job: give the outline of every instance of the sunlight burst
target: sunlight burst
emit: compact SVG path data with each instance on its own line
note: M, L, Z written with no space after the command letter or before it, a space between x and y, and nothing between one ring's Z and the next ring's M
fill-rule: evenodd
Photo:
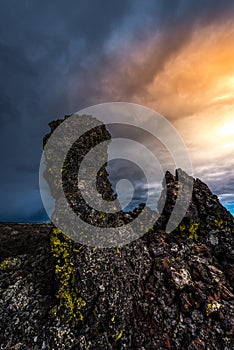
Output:
M234 135L234 119L229 121L228 121L222 125L219 129L219 134L223 136L229 136Z

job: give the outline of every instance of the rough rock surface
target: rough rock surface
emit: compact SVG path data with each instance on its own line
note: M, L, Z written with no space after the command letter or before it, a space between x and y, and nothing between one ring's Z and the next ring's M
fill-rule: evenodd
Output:
M0 248L0 337L1 349L80 349L84 350L119 349L158 350L162 349L183 350L217 349L228 350L233 349L233 313L234 309L232 276L234 271L233 260L234 217L219 203L217 196L213 195L205 184L197 179L193 179L193 194L186 215L176 230L170 233L165 233L165 227L175 203L181 185L178 181L178 171L187 182L189 176L178 169L175 176L167 172L165 178L161 201L166 198L166 203L161 217L152 229L141 238L124 247L107 249L91 248L75 243L51 224L19 224L1 223L0 228L1 239L4 243ZM127 221L138 214L134 213L124 214L121 219Z

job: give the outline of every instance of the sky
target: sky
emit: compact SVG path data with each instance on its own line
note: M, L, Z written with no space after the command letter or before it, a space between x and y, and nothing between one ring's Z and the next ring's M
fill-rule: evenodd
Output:
M38 182L39 164L42 152L42 138L49 130L48 123L52 120L78 111L94 104L116 101L133 102L152 108L166 117L177 129L183 138L191 157L195 176L205 181L226 207L234 214L234 19L234 0L144 0L101 1L89 0L52 1L36 0L1 0L0 25L0 139L1 165L0 180L1 188L0 221L44 221L47 217L41 201Z

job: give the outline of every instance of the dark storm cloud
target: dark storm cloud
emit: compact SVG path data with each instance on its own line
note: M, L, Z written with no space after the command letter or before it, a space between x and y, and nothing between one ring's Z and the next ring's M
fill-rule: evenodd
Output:
M149 1L143 2L137 1L133 3L133 9L131 13L127 14L128 20L125 26L125 33L132 33L128 42L129 50L124 59L121 61L123 54L121 46L116 48L114 55L101 58L100 63L101 68L98 74L97 79L103 89L95 88L91 82L94 72L89 73L91 78L85 85L84 91L110 99L112 95L116 96L115 99L121 101L131 100L134 96L142 95L143 90L146 94L147 87L163 69L170 58L176 55L179 50L188 43L195 29L201 26L206 26L212 23L218 25L218 22L228 18L232 19L234 12L234 1L205 0L193 1L174 0L176 1ZM143 62L134 56L134 47L140 47L143 52L144 57ZM151 37L151 47L147 52L141 42L146 42ZM117 38L123 34L122 26L116 28ZM102 85L102 78L106 73L109 78L109 81L104 80ZM160 34L154 38L153 37L156 33ZM101 65L102 60L106 65ZM123 41L127 39L123 35Z
M234 1L200 1L110 1L106 0L96 1L32 1L2 0L0 15L0 119L1 135L0 139L1 159L1 185L2 189L1 220L32 220L41 219L41 205L38 189L38 167L41 154L42 138L48 129L47 124L50 120L76 111L91 104L120 99L127 101L133 95L144 88L162 67L170 56L187 41L195 24L213 21L230 14L233 9ZM118 57L121 56L122 44L130 36L130 42L137 44L158 30L162 36L160 51L154 50L142 65L133 62L133 67L127 72L120 73L118 79L111 81L112 87L110 90L110 81L106 81L106 73L118 71L115 55L119 48ZM117 48L111 53L108 44L111 39Z
M89 70L89 66L94 66L104 43L109 34L129 9L129 1L120 2L100 1L58 1L54 2L42 1L1 1L0 24L0 96L1 116L0 120L1 132L0 144L1 154L1 190L2 194L1 215L1 220L22 220L37 219L42 206L38 189L38 167L41 154L42 140L48 129L47 124L50 120L76 111L89 102L89 95L84 99L81 82L79 82L80 90L73 94L71 90L72 80L88 80L85 72Z
M1 56L1 90L10 97L15 97L17 102L22 103L20 95L29 102L39 97L48 101L53 98L69 95L69 91L65 91L74 74L78 77L82 70L86 69L101 49L105 39L128 8L128 1L112 3L108 1L97 2L93 1L70 1L68 5L65 1L50 2L42 1L23 2L13 1L3 1L1 8L1 20L0 24L1 36L0 40ZM70 101L70 109L77 108L82 101ZM52 108L53 103L49 103L51 109L48 113L61 111L60 106ZM69 106L63 107L67 110Z

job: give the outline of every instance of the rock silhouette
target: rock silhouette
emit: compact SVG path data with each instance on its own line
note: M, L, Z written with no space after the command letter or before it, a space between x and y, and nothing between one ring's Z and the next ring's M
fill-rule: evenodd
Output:
M231 350L233 346L233 289L232 278L234 270L233 261L233 248L234 218L220 203L218 199L201 180L192 178L178 168L175 175L166 172L159 207L165 202L160 218L151 229L140 238L125 246L105 249L85 246L75 242L50 223L40 224L23 224L1 223L0 272L1 276L0 283L0 341L2 349L80 349L84 350L119 349L137 349L141 350L166 349L180 349L184 350L215 349ZM184 218L173 232L167 233L165 229L182 186L192 181L193 191L189 207ZM114 194L108 181L108 175L103 168L102 175L97 176L97 183L105 198L113 198ZM111 219L126 223L135 218L144 206L144 204L131 213L122 213L116 218ZM97 141L103 137L103 132L108 139L108 134L101 126L96 132ZM45 172L48 182L53 181L56 175L53 170ZM52 133L62 120L50 123ZM71 183L66 190L72 197L74 188ZM78 211L83 209L76 199L74 206ZM97 223L100 218L93 216L93 224ZM51 134L43 139L45 145ZM70 177L75 169L70 167ZM183 184L179 183L178 178L183 179Z

